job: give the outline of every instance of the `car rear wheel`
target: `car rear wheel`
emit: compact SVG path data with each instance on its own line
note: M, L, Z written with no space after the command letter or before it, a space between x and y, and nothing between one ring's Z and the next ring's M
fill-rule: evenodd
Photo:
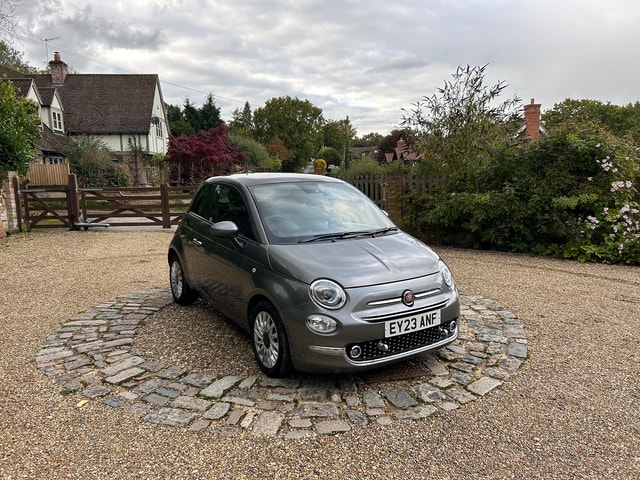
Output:
M186 280L182 266L178 258L174 256L170 262L170 285L173 298L176 303L180 305L189 305L195 302L198 296L196 292L188 284Z
M263 372L270 377L279 378L287 376L292 371L288 340L284 326L276 310L270 303L264 302L259 302L253 310L252 319L252 343L256 361Z

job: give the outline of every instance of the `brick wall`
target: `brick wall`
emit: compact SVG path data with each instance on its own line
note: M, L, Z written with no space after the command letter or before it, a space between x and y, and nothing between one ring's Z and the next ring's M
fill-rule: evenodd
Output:
M17 172L0 171L0 238L7 232L10 233L19 231L17 212L17 207L15 203L15 193L12 179L18 176Z

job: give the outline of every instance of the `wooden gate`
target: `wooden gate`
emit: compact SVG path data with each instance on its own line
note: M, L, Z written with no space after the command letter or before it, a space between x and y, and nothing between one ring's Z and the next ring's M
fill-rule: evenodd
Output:
M72 173L68 178L68 185L52 187L34 188L21 187L15 178L17 196L20 202L19 219L20 226L25 225L28 231L37 228L66 228L72 230L112 226L152 226L169 228L179 223L191 201L197 186L173 187L162 185L158 187L108 188L79 188L76 176Z

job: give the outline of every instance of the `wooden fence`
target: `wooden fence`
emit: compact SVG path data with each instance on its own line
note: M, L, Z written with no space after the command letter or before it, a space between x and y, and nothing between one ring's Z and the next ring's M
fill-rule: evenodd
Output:
M70 230L115 226L152 226L168 228L179 223L189 204L197 187L173 187L162 185L158 187L108 188L79 188L76 175L68 175L68 183L64 185L39 188L21 188L15 178L17 197L20 205L18 222L21 230L23 223L28 231L34 228L66 228Z
M197 186L175 186L143 187L79 188L76 176L70 173L65 184L54 186L45 186L33 188L30 183L26 185L19 185L17 177L13 178L20 230L26 225L27 231L36 228L67 228L71 230L103 227L108 226L150 226L169 228L179 223L192 199ZM447 182L445 177L420 177L398 174L389 175L365 175L343 178L364 193L381 208L387 211L392 220L401 225L402 218L402 197L412 191L431 191Z

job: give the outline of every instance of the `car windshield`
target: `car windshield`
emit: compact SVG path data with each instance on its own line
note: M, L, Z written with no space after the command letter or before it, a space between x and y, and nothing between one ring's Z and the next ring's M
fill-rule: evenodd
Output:
M274 244L281 244L320 241L336 241L363 236L372 236L388 234L397 230L395 226L382 211L361 192L347 183L338 182L307 181L303 182L277 183L254 186L251 190L270 242Z

